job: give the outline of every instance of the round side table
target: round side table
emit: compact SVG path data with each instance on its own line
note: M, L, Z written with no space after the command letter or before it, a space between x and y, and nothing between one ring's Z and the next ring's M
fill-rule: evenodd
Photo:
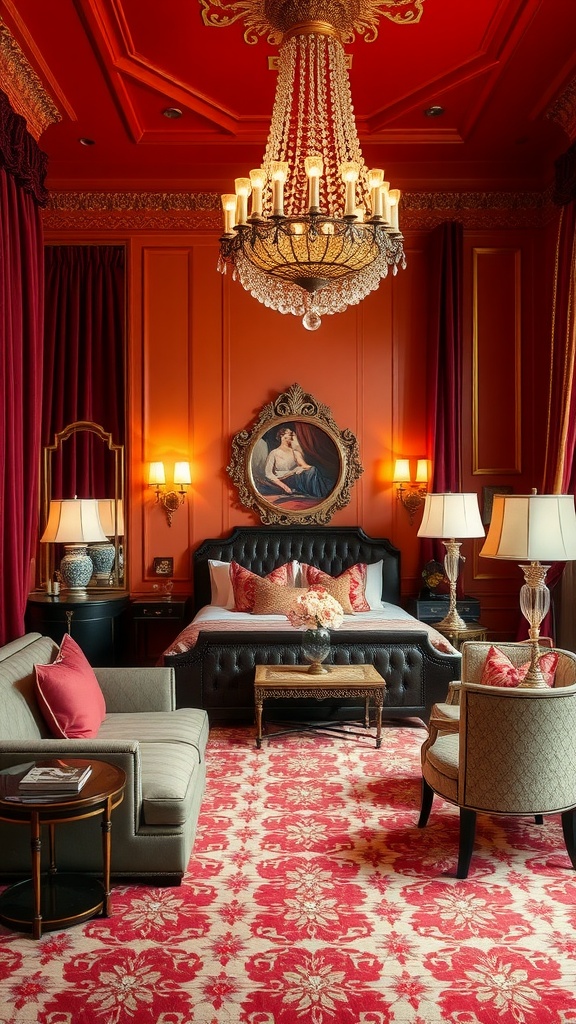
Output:
M84 921L101 912L104 917L110 915L111 814L122 801L126 779L123 769L103 761L67 758L65 763L79 767L91 766L91 774L79 793L56 797L40 794L32 799L27 795L25 801L20 798L19 781L32 764L15 766L0 773L0 820L15 824L29 825L31 839L32 878L12 884L0 896L0 922L15 930L32 931L33 939L40 939L43 930L67 927ZM58 873L56 863L55 828L58 823L78 821L101 815L103 871L102 881L79 873ZM48 825L49 845L49 869L43 874L41 868L42 828Z

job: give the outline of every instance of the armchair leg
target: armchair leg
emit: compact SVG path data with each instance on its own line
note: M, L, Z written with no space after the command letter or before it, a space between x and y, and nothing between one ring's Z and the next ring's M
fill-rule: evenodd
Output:
M544 820L543 815L538 814L536 815L535 816L535 824L540 825L542 825Z
M434 792L424 778L422 779L421 802L421 809L418 824L418 828L423 828L427 823L430 813L434 796Z
M576 869L576 807L562 813L561 817L563 833L566 847L569 856L573 867Z
M476 812L472 810L460 807L460 829L459 852L456 878L463 879L467 877L473 850L476 825Z

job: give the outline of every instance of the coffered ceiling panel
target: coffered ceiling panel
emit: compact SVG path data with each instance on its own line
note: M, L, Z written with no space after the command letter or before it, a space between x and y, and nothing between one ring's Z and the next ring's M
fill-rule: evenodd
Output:
M218 28L203 23L200 0L0 0L0 17L62 117L45 129L39 142L49 155L49 188L228 189L233 177L260 163L268 129L277 75L270 65L279 50L263 36L251 45L245 39L242 21ZM575 134L576 2L570 0L421 0L422 17L414 24L398 24L381 16L375 42L359 37L344 46L351 62L350 82L360 136L367 161L385 167L400 188L545 188L551 179L554 158L568 146ZM231 0L222 0L217 9L223 12L233 7ZM427 116L426 111L435 106L444 109L440 116ZM549 115L560 100L563 119ZM167 117L168 108L177 108L182 116Z

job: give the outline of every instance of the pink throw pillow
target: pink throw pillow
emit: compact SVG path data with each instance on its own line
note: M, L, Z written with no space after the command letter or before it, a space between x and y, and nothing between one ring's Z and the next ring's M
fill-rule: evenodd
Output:
M235 611L253 613L256 594L256 583L263 578L270 582L284 586L292 584L291 564L287 563L275 569L264 577L258 576L232 560L230 567L230 577L234 595Z
M517 687L524 679L530 666L530 659L518 666L513 665L506 653L492 645L489 650L483 670L481 684L504 687ZM554 683L554 678L559 656L556 652L550 652L540 656L539 665L545 681L548 686L552 687Z
M367 565L363 563L357 563L346 570L337 577L333 577L317 568L306 564L301 565L302 582L311 587L318 585L325 586L330 592L330 585L335 581L347 581L349 585L349 599L352 612L360 612L369 611L370 607L365 595L365 591L367 576Z
M61 738L91 738L96 737L106 714L104 697L94 672L80 647L70 635L66 634L63 639L58 656L51 665L35 665L35 684L36 694L41 712L52 735Z

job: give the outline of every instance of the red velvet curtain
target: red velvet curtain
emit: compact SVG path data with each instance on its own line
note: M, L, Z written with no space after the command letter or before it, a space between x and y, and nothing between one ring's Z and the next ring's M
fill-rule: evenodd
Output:
M0 645L24 633L24 615L31 577L30 563L36 544L38 525L38 472L41 430L43 283L43 240L39 206L45 203L47 196L44 186L47 158L27 131L24 118L14 113L5 94L0 91L0 403L1 417L0 454L1 471L0 480Z
M576 494L576 391L575 380L576 358L576 143L557 161L554 199L562 208L558 232L555 263L551 352L551 366L549 390L545 465L542 492ZM551 590L557 585L562 575L565 563L555 563L548 572L547 583ZM552 611L541 626L542 635L555 635Z
M100 424L118 445L125 441L125 255L122 246L45 246L46 299L45 304L44 390L42 426L43 445L53 443L55 434L72 422L86 420ZM113 464L101 442L94 444L94 434L82 433L67 441L67 458L53 461L52 494L59 497L111 497L114 493Z
M431 294L428 347L430 372L429 377L427 416L427 449L433 459L433 474L428 486L431 492L461 491L462 377L463 225L456 222L445 222L431 232L429 249ZM442 542L423 539L421 543L422 558L424 563L433 558L443 563L446 550Z

